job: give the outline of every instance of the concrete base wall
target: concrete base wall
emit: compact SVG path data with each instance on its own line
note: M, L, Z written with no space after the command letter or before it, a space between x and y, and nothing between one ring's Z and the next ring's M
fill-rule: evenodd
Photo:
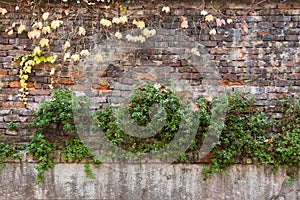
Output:
M227 199L234 200L241 199L274 200L272 199L289 200L300 199L300 180L296 179L290 186L283 182L289 178L285 169L281 169L275 174L272 173L270 168L261 167L257 167L253 165L235 165L229 169L227 174L222 174L214 175L212 179L204 180L201 171L204 165L194 164L128 164L124 165L120 164L103 164L98 168L92 170L96 174L96 179L87 179L84 170L84 164L56 164L54 168L48 171L45 175L44 183L38 186L35 185L35 177L36 173L33 163L8 163L5 168L0 169L0 199L92 199L119 199L144 200L153 199L157 200L166 199L186 199L190 200L209 199Z

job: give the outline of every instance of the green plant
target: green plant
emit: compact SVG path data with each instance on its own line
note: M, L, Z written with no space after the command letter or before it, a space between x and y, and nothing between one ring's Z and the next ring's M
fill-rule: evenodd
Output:
M9 122L8 125L8 130L11 131L16 131L17 129L17 124L14 122Z
M61 89L59 90L55 90L52 95L51 100L47 102L42 104L39 109L35 112L35 116L34 120L31 124L40 132L44 129L49 127L52 124L56 124L59 128L72 133L75 133L75 128L72 115L72 92L66 89Z
M93 162L94 166L97 166L102 163L101 162L98 158L93 155L87 146L83 144L81 140L77 137L72 139L67 139L66 142L65 146L62 150L62 159L65 160L80 161L83 159L92 159L92 164ZM89 165L89 161L87 160L86 160L85 165L85 171L88 178L94 178L94 175L91 170Z
M43 180L45 171L54 166L55 158L55 151L56 149L54 144L50 144L44 137L45 136L39 133L35 133L35 134L31 136L31 140L29 144L27 145L26 149L33 158L38 160L38 162L35 166L35 170L36 169L38 173L37 172L36 184L40 184Z

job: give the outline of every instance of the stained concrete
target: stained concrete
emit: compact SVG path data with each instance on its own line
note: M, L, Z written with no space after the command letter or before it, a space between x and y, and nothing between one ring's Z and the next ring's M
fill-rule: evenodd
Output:
M289 178L285 169L281 168L276 174L273 174L270 168L262 167L257 167L253 165L235 165L228 170L226 174L222 174L214 175L211 179L205 180L201 174L201 171L204 165L194 164L109 164L103 164L98 168L91 168L96 175L95 179L87 179L84 170L84 164L67 163L57 164L53 168L46 172L44 181L41 185L35 186L35 179L36 171L33 163L7 163L5 168L0 169L0 200L23 199L112 199L149 200L176 199L200 200L198 199L213 200L228 199L233 200L244 199L263 200L284 199L289 200L300 199L300 180L296 179L291 185L284 184L285 180Z

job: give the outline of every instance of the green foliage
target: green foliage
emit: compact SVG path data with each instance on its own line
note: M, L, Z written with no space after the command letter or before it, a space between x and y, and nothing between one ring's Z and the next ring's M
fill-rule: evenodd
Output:
M17 129L17 124L14 122L9 122L8 125L8 130L11 131L16 131Z
M54 163L55 156L54 154L56 149L54 144L50 144L44 137L45 136L39 133L37 133L33 135L32 134L30 143L28 144L26 149L33 158L38 160L38 162L35 166L35 168L38 172L36 180L36 184L40 184L44 178L44 174L46 170L52 167L53 167Z
M80 161L83 159L92 159L94 166L97 166L102 163L101 162L99 159L92 154L87 146L83 144L81 140L77 137L75 138L66 140L66 144L64 148L62 151L63 154L62 159L65 160ZM94 178L95 176L91 170L90 167L88 160L86 160L85 165L85 171L88 178Z
M96 117L100 127L105 131L107 137L112 143L117 145L128 151L139 154L143 154L147 152L156 151L166 145L174 137L178 130L180 123L182 111L179 100L175 93L161 85L156 85L152 83L149 83L136 89L130 99L129 114L137 125L145 126L151 121L150 112L152 106L157 105L164 109L158 109L161 110L165 110L166 116L159 112L157 120L163 123L163 118L159 117L165 116L165 122L162 128L154 137L150 137L146 139L131 136L125 132L119 127L114 115L114 110L111 106L101 109L96 112ZM122 123L128 123L125 118ZM119 112L122 112L122 109L118 109Z
M71 91L64 89L60 89L62 90L57 90L53 92L52 97L50 101L42 104L39 109L35 112L35 118L33 122L32 121L32 125L38 129L38 131L42 131L44 129L49 127L52 123L58 125L58 127L62 127L64 131L68 131L73 133L75 132L75 128L72 115L72 95Z
M4 162L6 158L10 157L13 153L13 148L11 146L4 144L6 143L0 142L0 168L4 167L3 161Z

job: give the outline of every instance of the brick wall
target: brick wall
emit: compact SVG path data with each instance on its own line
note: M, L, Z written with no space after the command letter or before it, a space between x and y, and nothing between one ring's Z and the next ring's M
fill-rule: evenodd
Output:
M211 5L219 9L221 14L211 10L214 15L226 18L238 19L233 23L217 27L204 28L205 24L199 19L203 19L201 13L202 7L195 1L184 3L176 3L169 1L163 5L172 7L170 14L162 13L163 4L150 3L144 2L143 6L131 3L122 5L128 8L128 15L130 19L138 18L144 20L148 26L157 29L157 35L143 45L137 46L132 56L130 46L121 55L112 53L109 58L110 63L106 63L100 66L88 58L79 63L64 62L60 59L55 65L57 74L50 78L50 71L53 65L38 65L34 68L28 84L29 88L28 103L26 104L18 100L18 91L20 87L18 74L19 66L11 66L13 59L16 55L28 53L34 49L32 43L27 37L26 33L8 35L4 30L14 22L20 20L30 26L35 16L32 12L41 13L50 8L57 8L57 12L63 14L63 9L69 9L70 14L63 17L64 29L70 30L79 25L84 25L87 31L87 37L77 41L78 46L84 46L94 54L102 48L100 44L104 41L110 41L108 47L119 49L117 43L113 43L104 33L99 22L103 15L111 19L116 13L107 11L103 8L92 7L98 12L92 12L85 6L76 5L70 6L66 4L61 7L54 4L32 9L15 10L14 4L0 4L0 7L5 7L9 12L5 15L0 15L0 78L1 82L0 107L0 140L10 143L17 142L26 142L33 131L25 126L30 121L33 113L42 101L47 101L51 92L49 86L52 80L55 88L72 88L77 91L86 83L91 84L94 100L94 107L99 108L104 103L110 102L117 103L129 95L136 84L151 81L161 82L169 86L171 78L188 84L194 95L210 95L204 86L209 79L203 75L208 66L218 74L217 87L223 90L246 91L256 95L258 105L272 106L277 98L281 98L289 94L298 94L300 86L300 3L295 1L287 1L283 3L274 2L259 5L251 10L248 4L237 3L231 4ZM185 55L188 49L192 48L197 44L201 54L206 59L197 62L200 66L195 66ZM53 40L49 51L62 57L61 47L65 42L64 33L57 31L56 36L59 40ZM19 125L17 133L12 133L7 130L8 122L15 122ZM181 28L182 17L187 17L189 28L185 29ZM217 29L217 35L210 35L209 31L213 28ZM248 30L244 29L243 24L247 24Z

